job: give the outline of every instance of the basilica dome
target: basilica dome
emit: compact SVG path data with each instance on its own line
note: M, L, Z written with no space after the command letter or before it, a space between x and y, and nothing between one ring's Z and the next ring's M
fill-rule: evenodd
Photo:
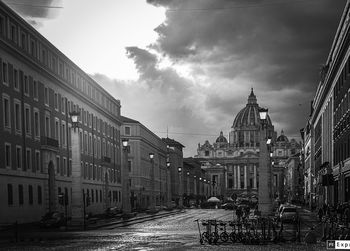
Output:
M260 125L259 109L259 105L257 103L257 99L254 93L252 88L250 94L248 98L248 102L246 105L236 116L233 123L232 128L240 128L248 126L256 126ZM271 126L272 124L270 117L267 114L267 122L268 126Z
M216 140L216 143L227 143L228 142L226 138L223 136L223 132L221 130L220 135Z
M284 135L284 131L282 129L281 134L277 139L276 141L279 142L285 142L285 143L289 142L288 138Z

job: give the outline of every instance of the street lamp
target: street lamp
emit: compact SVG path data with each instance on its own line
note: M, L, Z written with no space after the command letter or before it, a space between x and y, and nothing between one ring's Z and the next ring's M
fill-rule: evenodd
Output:
M127 218L129 213L131 213L130 196L129 177L128 158L128 154L129 148L128 144L129 140L125 138L123 138L122 141L122 146L124 157L123 173L122 175L123 179L122 186L122 206L123 212Z
M129 140L125 138L123 138L122 141L122 145L125 149L128 145L128 142Z
M78 124L80 114L81 113L77 111L73 111L71 112L70 113L70 114L72 122L72 126L74 129L75 132L75 129L79 127L79 122Z
M170 200L171 196L169 186L169 180L168 182L169 177L168 170L170 171L171 163L172 162L168 161L166 163L167 168L166 173L166 189L167 203L167 207L170 207L171 205Z
M154 153L152 152L149 153L149 157L151 164L151 171L150 169L151 173L150 172L151 180L151 196L150 194L151 202L150 209L153 210L155 209L155 197L154 192L155 188L154 173Z
M268 126L267 119L268 109L263 108L259 108L260 124L260 142L259 165L259 209L262 215L266 216L272 214L272 207L271 184L271 175L270 154L268 150L268 146L270 146L271 142L271 137L267 137L267 124Z

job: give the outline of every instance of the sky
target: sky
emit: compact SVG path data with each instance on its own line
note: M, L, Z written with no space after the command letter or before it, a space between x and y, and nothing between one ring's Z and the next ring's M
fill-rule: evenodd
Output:
M313 98L320 78L320 68L326 62L345 4L346 0L165 0L29 0L3 0L32 25L53 44L108 91L114 97L121 100L122 115L139 121L161 138L168 136L184 144L184 157L196 156L198 143L202 144L208 139L212 144L222 131L227 138L236 114L246 105L252 87L260 106L267 108L278 135L283 129L287 137L299 139L299 130L306 124L310 111L310 102Z

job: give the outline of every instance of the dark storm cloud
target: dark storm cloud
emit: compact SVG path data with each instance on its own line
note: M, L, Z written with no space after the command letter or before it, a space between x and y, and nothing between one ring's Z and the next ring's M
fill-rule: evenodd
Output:
M17 12L23 17L32 25L36 27L41 26L42 19L51 19L57 17L59 11L62 6L62 0L31 0L27 1L19 0L3 0L9 7L13 9Z
M287 0L283 1L267 0L256 1L244 0L216 0L175 1L149 0L147 2L156 6L161 6L167 8L166 20L154 30L159 34L157 41L150 47L165 55L177 63L192 64L193 73L209 77L212 81L221 80L231 81L233 89L251 82L262 105L270 108L272 119L278 127L283 127L294 134L305 124L309 111L309 101L313 98L319 79L319 73L321 66L326 61L346 0L294 1ZM245 86L239 96L238 91L232 93L232 98L220 92L210 92L206 98L205 105L207 109L211 109L224 114L235 114L244 107L250 86Z
M158 88L164 91L170 91L178 93L182 95L186 95L189 82L188 80L179 76L176 71L169 67L162 69L159 68L157 55L153 54L146 50L135 47L127 47L126 49L128 57L134 60L135 65L137 70L140 75L140 80L152 88Z
M306 82L317 84L318 76L318 69L325 60L340 18L341 13L345 1L339 0L335 1L323 0L312 3L290 3L260 7L257 1L214 1L202 1L172 1L172 5L178 2L178 6L172 8L181 10L168 12L166 21L155 29L160 37L153 47L173 58L184 60L215 62L235 62L232 55L253 71L259 65L276 66L268 75L257 73L249 76L258 81L268 82L271 87L280 86L282 78L285 85L293 85ZM233 69L228 66L218 72L222 77L231 78L238 74L242 69ZM247 8L234 8L236 2L240 7L246 4ZM233 9L209 11L216 8L231 8ZM261 5L272 1L260 1ZM249 7L255 2L256 8ZM157 1L157 4L162 4L162 1ZM183 11L188 9L193 11Z

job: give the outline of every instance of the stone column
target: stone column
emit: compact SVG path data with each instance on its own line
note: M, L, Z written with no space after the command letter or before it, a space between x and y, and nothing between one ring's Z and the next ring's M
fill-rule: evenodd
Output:
M257 187L257 168L255 164L253 167L254 174L253 181L253 188L256 189Z
M150 202L150 206L149 206L151 210L154 209L155 209L155 182L154 163L154 159L151 159L151 168L150 173L151 183L151 187Z
M262 128L260 131L260 142L259 165L259 210L261 211L261 215L266 216L272 214L272 210L271 183L271 171L270 158L266 142L266 129Z
M237 165L237 181L238 187L236 188L241 189L240 182L240 167L241 166Z
M244 189L247 189L247 167L245 164L244 169Z
M179 207L183 207L183 188L182 175L183 171L182 171L180 172L179 173ZM183 167L182 168L183 170Z
M236 166L235 164L233 167L233 175L234 185L234 189L237 189L237 177L236 179L237 175Z
M84 210L85 204L83 199L82 186L82 177L81 156L79 138L79 130L71 128L71 132L72 166L72 197L71 214L71 218L70 227L75 228L82 229L84 226Z
M130 197L129 175L128 164L128 147L123 147L123 160L122 165L123 165L121 169L122 171L121 176L122 174L122 210L124 214L128 214L131 212Z

